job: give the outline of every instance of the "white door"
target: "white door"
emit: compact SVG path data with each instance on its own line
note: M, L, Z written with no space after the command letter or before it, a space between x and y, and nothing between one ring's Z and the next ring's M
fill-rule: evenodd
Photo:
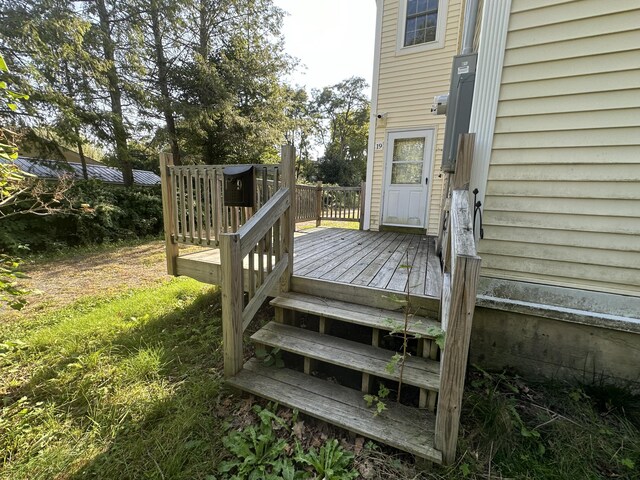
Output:
M427 225L428 197L433 147L433 130L428 130L410 131L389 133L385 158L386 165L383 216L382 221L383 225L416 227L423 228Z

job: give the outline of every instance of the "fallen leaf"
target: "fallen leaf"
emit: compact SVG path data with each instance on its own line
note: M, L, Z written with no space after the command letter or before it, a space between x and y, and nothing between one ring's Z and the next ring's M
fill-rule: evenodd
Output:
M364 441L365 441L363 437L357 437L355 441L354 448L354 450L355 454L359 454L362 450L364 445Z
M305 429L304 425L304 421L298 421L293 425L292 430L293 434L301 441L304 435L304 429Z

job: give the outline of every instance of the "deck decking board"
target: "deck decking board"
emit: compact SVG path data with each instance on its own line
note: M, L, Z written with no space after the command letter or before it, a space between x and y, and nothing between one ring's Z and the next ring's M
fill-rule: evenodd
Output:
M302 269L307 267L311 264L317 264L322 263L326 259L325 255L329 252L339 252L344 250L350 246L353 239L358 238L357 230L343 232L330 240L325 239L325 241L309 246L304 250L301 249L300 255L294 256L294 275ZM294 247L294 255L295 253L295 245Z
M297 233L294 237L295 244L299 247L298 251L302 254L307 254L313 247L333 241L340 236L340 233L334 229L326 229L335 231L328 233L325 231L321 231L305 233ZM294 254L297 253L294 247Z
M320 269L324 274L327 270L327 258L321 252L332 252L330 259L334 260L342 258L341 252L350 251L360 247L359 243L366 242L372 237L362 237L352 233L338 237L338 240L333 244L326 242L321 245L314 250L314 260L310 262L303 260L297 264L294 263L294 274L306 275L312 272L315 272ZM333 267L338 264L332 263Z
M386 289L393 276L400 265L406 263L406 252L411 248L411 243L415 241L415 236L411 235L409 236L405 235L403 240L389 257L376 275L367 286ZM399 288L394 291L404 291L404 288Z
M442 276L440 259L436 253L435 248L435 238L431 237L430 240L430 246L428 251L427 266L427 274L425 283L424 294L426 296L430 296L439 298L441 296L442 286Z
M399 367L389 373L388 366L391 358L395 352L303 329L274 322L270 322L251 337L254 342L297 354L302 356L370 374L379 377L397 381L399 377ZM405 361L402 383L434 391L438 391L440 387L439 375L440 369L440 362L418 357L408 357Z
M407 283L410 275L410 270L409 265L413 270L413 267L427 260L418 258L419 247L427 238L414 235L410 243L402 257L399 264L396 268L394 273L385 288L396 291L406 291L409 287Z
M376 232L327 228L314 228L309 231L299 232L295 236L294 259L294 278L333 282L337 287L349 285L357 288L368 287L381 291L404 292L408 289L413 296L439 298L442 280L439 257L435 254L435 241L433 237L391 232ZM220 254L218 249L213 248L194 253L183 255L177 258L178 274L185 275L210 283L219 284L221 278L220 271ZM399 268L407 262L404 253L408 248L413 256L413 264L409 286L406 281L407 269ZM259 266L259 259L254 257L254 266ZM244 262L247 268L249 262L246 256ZM244 287L248 287L247 275ZM269 259L263 259L266 265Z
M400 234L375 258L371 262L351 283L357 285L370 286L372 281L395 252L399 248L401 247L406 238L405 234Z
M319 268L308 273L307 275L312 278L321 278L327 280L331 280L339 276L345 271L352 267L360 258L366 255L369 250L375 246L383 236L370 235L357 242L355 246L349 251L347 255L341 255L334 258Z
M357 263L350 268L336 279L332 279L343 283L351 283L377 258L382 254L389 245L397 239L400 234L393 232L387 232L388 234L381 239L376 245L368 251L366 255L360 258Z
M415 258L411 269L408 273L407 284L406 290L411 294L424 295L427 271L427 266L430 244L429 238L426 238L419 243Z
M382 242L383 244L389 236L389 232L384 233L386 234L372 236L368 239L367 243L361 242L356 251L352 252L348 255L341 257L341 261L337 267L333 268L328 272L319 277L325 280L335 280L340 277L345 273L355 269L355 266L360 263L362 259L368 256L371 252L376 250Z
M385 402L387 407L383 415L373 416L372 410L367 408L361 392L288 369L277 369L265 366L255 359L250 359L239 374L227 381L230 385L298 410L311 416L364 436L384 443L437 463L442 463L442 454L433 447L434 442L435 420L433 415L389 400Z

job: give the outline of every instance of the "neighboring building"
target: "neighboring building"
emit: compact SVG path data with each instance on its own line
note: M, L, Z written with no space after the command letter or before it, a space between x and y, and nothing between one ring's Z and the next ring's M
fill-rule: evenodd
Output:
M72 175L75 180L83 180L82 166L80 163L45 160L24 157L20 156L14 163L23 171L44 179L56 180L65 175ZM99 164L87 164L87 170L88 178L93 179L100 180L107 183L124 185L122 173L119 169ZM153 172L133 169L134 184L144 186L151 186L160 184L160 177Z
M477 135L470 191L477 187L484 212L484 239L478 241L478 251L482 258L482 291L479 297L471 355L489 366L513 365L537 374L592 378L602 375L640 382L640 135L640 3L635 0L600 1L594 0L496 0L480 2L475 43L479 55L469 130ZM449 92L452 58L460 52L465 2L458 0L378 0L377 30L372 101L365 228L412 227L435 236L439 228L444 174L440 173L445 117L430 114L433 96Z
M74 163L81 163L81 159L79 153L64 146L42 140L42 143L37 143L33 141L24 143L20 145L19 150L23 157L60 161L64 161ZM85 154L85 161L87 165L103 165L103 163Z

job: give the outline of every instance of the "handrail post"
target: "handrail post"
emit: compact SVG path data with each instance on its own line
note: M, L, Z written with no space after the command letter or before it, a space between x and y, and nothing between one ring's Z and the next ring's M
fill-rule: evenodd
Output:
M169 167L173 166L173 157L171 153L161 152L160 157L161 187L163 210L163 221L165 236L167 271L169 275L177 276L177 260L179 253L179 248L176 237L177 233L175 222L176 200L176 193L174 189L173 177L169 174Z
M322 185L322 181L318 181L316 186L315 199L315 209L316 223L316 227L321 227L322 211L322 199L323 195L322 192L323 188Z
M435 447L442 452L444 464L451 464L455 459L456 449L472 326L481 261L476 253L469 212L468 194L466 190L454 190L452 197L449 230L446 234L448 255L445 264L450 266L450 274L443 273L442 311L441 320L446 333L446 343L441 356L440 383L435 430Z
M221 281L222 305L223 348L224 368L224 374L226 378L232 377L242 369L243 353L243 343L242 339L243 331L243 268L241 252L240 235L236 233L220 234L220 250L222 277Z
M282 278L281 285L281 291L285 292L290 290L291 278L293 271L294 237L296 212L295 183L295 148L291 145L282 145L281 151L282 171L282 187L289 188L290 200L290 206L285 212L283 216L283 227L281 231L283 251L288 257L288 266Z

